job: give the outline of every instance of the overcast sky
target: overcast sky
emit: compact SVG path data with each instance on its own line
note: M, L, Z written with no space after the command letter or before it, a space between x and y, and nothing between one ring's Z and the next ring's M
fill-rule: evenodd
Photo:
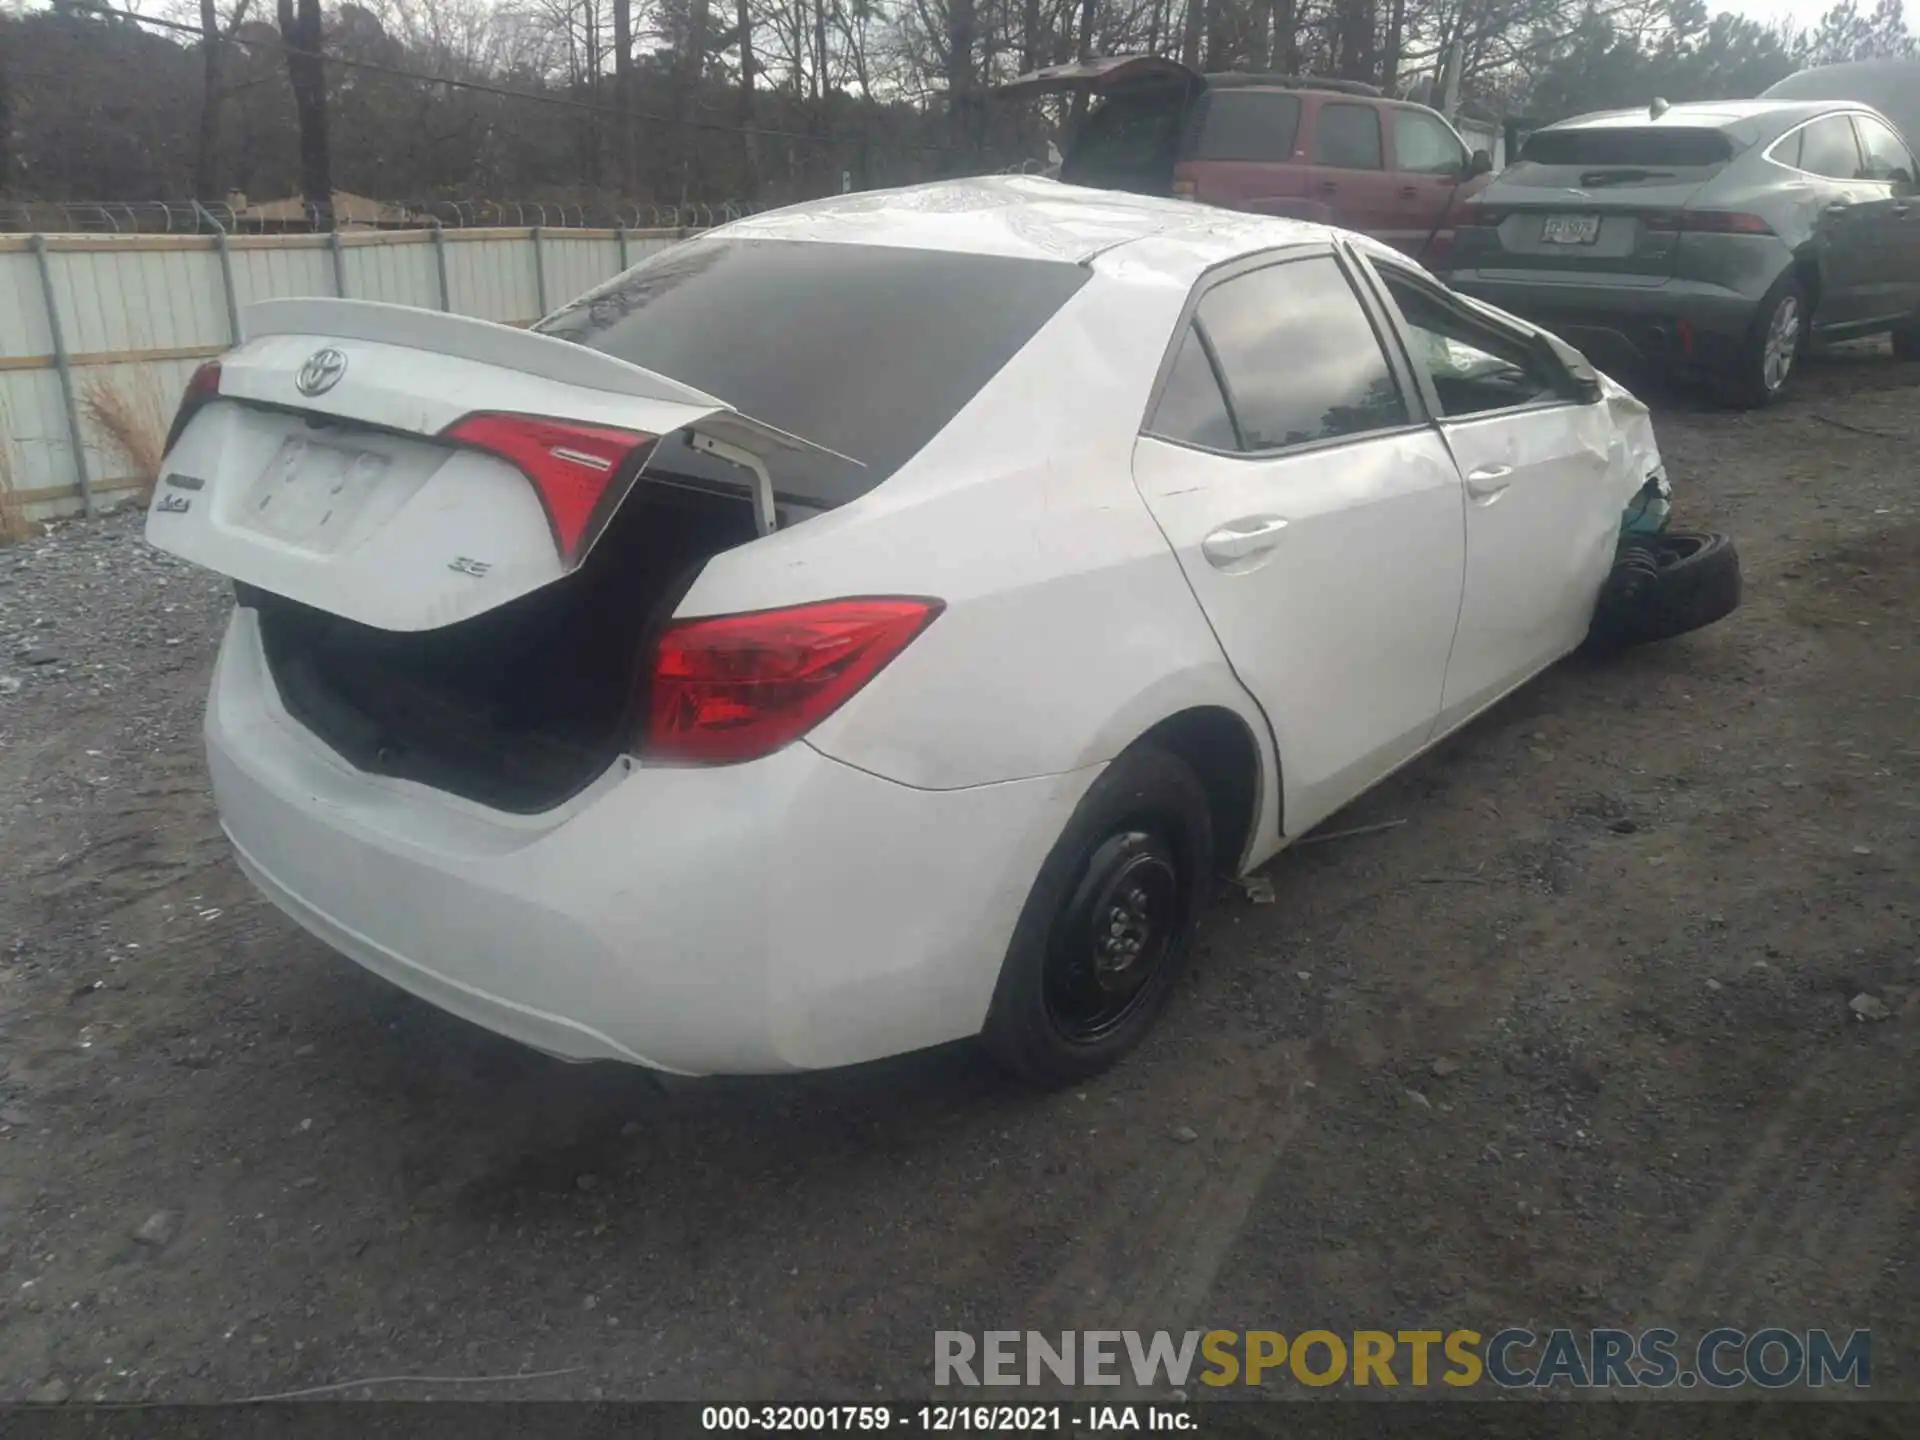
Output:
M1724 10L1768 23L1787 18L1803 28L1811 28L1831 5L1833 0L1709 0L1709 12ZM1910 26L1914 23L1917 9L1915 0L1907 0L1906 5ZM1863 12L1872 9L1873 0L1861 0L1859 7Z

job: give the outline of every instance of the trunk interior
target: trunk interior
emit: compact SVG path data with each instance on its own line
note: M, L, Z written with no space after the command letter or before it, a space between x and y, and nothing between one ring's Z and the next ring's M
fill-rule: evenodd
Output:
M359 769L416 781L509 812L536 813L562 803L593 781L625 748L645 709L643 653L709 556L755 538L751 505L740 498L646 478L635 486L580 569L555 583L468 620L426 632L394 632L369 627L261 591L243 589L239 602L257 609L267 662L288 712Z
M1149 195L1170 195L1187 123L1189 88L1186 81L1155 77L1114 87L1093 99L1093 107L1068 147L1059 176L1064 183Z

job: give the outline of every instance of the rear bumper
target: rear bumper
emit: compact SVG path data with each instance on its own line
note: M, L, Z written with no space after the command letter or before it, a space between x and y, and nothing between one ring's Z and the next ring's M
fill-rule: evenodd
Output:
M1765 288L1757 296L1700 281L1676 279L1656 285L1617 285L1550 272L1534 274L1505 270L1462 269L1448 274L1449 285L1551 330L1603 363L1624 358L1661 366L1712 370L1730 366L1748 333Z
M262 659L253 614L237 611L217 665L206 728L210 771L223 824L249 877L273 903L336 950L435 1005L529 1045L569 1059L616 1059L684 1073L757 1073L850 1064L975 1034L982 1023L1011 931L1038 867L1096 770L952 791L920 791L858 771L799 743L753 764L709 769L617 768L567 806L539 817L506 816L425 788L356 771L285 714Z

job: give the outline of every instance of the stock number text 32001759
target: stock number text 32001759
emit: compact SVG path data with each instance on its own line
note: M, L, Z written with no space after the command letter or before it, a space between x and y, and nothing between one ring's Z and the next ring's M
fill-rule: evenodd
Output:
M705 1406L700 1412L703 1430L757 1433L912 1432L937 1434L951 1432L1062 1431L1072 1419L1064 1406L961 1405L895 1405L801 1405Z

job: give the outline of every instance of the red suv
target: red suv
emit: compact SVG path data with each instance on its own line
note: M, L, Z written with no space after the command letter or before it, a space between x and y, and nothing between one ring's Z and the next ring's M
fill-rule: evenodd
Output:
M1426 106L1385 98L1377 88L1356 82L1249 73L1203 75L1162 56L1101 57L1044 68L1000 87L1006 97L1084 91L1097 101L1065 153L1059 178L1069 183L1148 194L1175 195L1226 208L1319 221L1374 235L1431 265L1445 254L1459 207L1486 184L1492 161L1486 151L1471 151L1446 119Z

